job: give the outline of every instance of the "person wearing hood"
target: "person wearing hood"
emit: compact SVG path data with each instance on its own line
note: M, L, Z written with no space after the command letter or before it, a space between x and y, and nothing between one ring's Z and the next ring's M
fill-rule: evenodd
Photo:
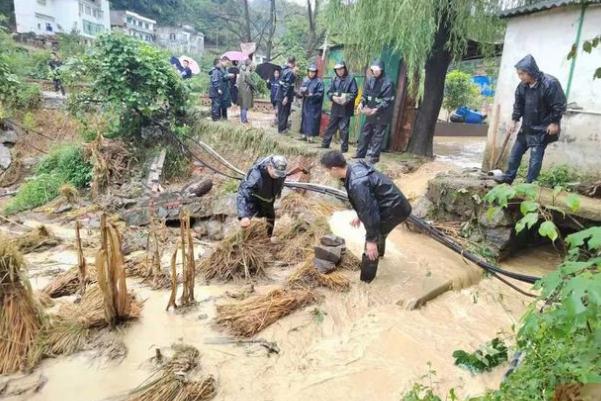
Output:
M232 78L229 80L230 90L231 102L234 104L239 105L239 100L238 96L239 96L237 84L237 77L240 72L240 68L238 66L238 61L232 61L232 64L227 70L228 73L232 74Z
M362 96L358 111L366 116L366 120L360 135L357 152L354 158L362 159L366 157L368 162L374 164L378 162L385 137L386 130L392 118L392 113L394 97L392 83L385 73L383 61L379 60L375 60L371 64L370 68L371 74L366 80L364 84Z
M333 150L323 154L320 160L321 165L329 172L332 177L342 180L347 193L350 204L357 213L357 217L350 224L357 229L363 223L366 231L365 248L361 264L361 281L370 282L374 279L377 271L379 258L384 257L386 238L393 229L408 218L412 209L410 204L404 195L391 179L375 169L363 160L348 164L341 152Z
M340 134L341 144L341 152L345 154L348 150L350 120L354 113L354 105L358 92L358 88L355 78L349 74L345 62L341 61L334 66L335 75L327 92L328 97L332 103L329 123L323 138L322 144L322 148L329 148L334 134L338 130Z
M295 57L289 57L287 64L283 68L276 97L277 106L278 128L278 133L283 134L288 130L288 120L294 95L294 86L296 79L295 69L296 63Z
M277 93L279 88L280 74L281 73L279 69L275 69L272 76L267 82L267 87L270 91L270 100L273 107L277 110L277 103L276 99Z
M238 190L237 201L237 212L241 227L244 229L249 227L253 217L266 218L267 223L267 234L272 239L274 229L275 217L274 201L280 197L287 174L287 170L288 162L284 156L276 155L271 155L261 160L253 165L248 172L245 178L241 183Z
M240 119L243 124L248 124L248 110L253 107L253 98L255 89L251 74L252 74L252 61L249 58L242 63L237 78L238 98L240 109Z
M299 139L312 143L314 137L319 135L324 89L323 81L317 75L317 68L313 63L307 68L307 77L304 79L297 95L302 101L301 137Z
M504 175L495 179L499 182L511 184L515 178L523 156L530 148L530 157L527 178L528 183L535 181L540 173L547 144L557 141L559 137L561 119L566 110L567 102L565 94L558 80L554 77L540 71L533 56L527 55L515 65L520 82L516 90L511 123L508 130L508 135L513 135L517 130L518 123L521 119L521 126L509 157L508 167Z
M231 101L229 83L233 76L233 75L226 72L226 65L229 59L225 58L221 59L217 58L214 61L214 67L209 71L210 81L209 96L211 100L211 116L214 122L221 119L227 120L227 110L231 105Z

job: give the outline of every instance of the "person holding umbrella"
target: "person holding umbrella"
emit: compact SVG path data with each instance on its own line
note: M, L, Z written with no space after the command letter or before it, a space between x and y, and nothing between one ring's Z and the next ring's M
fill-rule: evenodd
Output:
M307 70L307 77L304 79L297 96L303 99L302 106L301 135L299 139L312 143L314 137L319 135L324 88L323 81L317 75L317 67L312 63Z
M189 65L189 61L186 59L184 59L182 63L182 70L180 71L180 75L182 78L183 79L191 79L192 77L192 71Z
M355 78L348 73L345 61L340 61L334 67L335 76L332 80L329 88L327 94L332 103L329 123L322 142L322 148L329 148L333 137L337 129L340 133L341 145L341 152L346 153L348 149L350 119L354 114L354 105L358 92L357 84Z
M290 114L294 93L294 86L296 79L296 75L294 70L296 65L296 61L295 57L289 57L286 66L284 66L279 83L279 87L276 95L278 123L278 133L283 134L287 132L288 128L288 119Z

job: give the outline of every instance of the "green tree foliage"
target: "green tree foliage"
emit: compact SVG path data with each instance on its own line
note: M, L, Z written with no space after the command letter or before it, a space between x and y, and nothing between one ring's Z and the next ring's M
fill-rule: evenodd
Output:
M590 54L601 44L601 34L591 39L583 41L582 47L583 51ZM578 49L576 44L574 44L570 52L567 56L568 60L575 58L577 54ZM593 79L601 79L601 65L595 71L593 75Z
M445 95L443 103L443 107L448 111L451 112L462 106L472 107L476 107L480 96L478 86L473 83L470 75L469 74L459 70L453 70L447 74L445 85Z
M90 53L83 58L83 73L90 83L89 89L74 97L71 105L75 112L87 111L92 105L100 105L100 110L109 117L116 117L112 124L113 135L129 137L140 137L142 127L158 124L170 128L176 127L179 117L184 115L190 91L168 61L168 57L156 48L143 42L118 34L112 34L99 37Z
M479 349L471 353L461 350L454 351L452 355L455 359L455 365L462 367L473 373L480 373L488 371L504 362L508 360L508 348L500 338L495 338Z

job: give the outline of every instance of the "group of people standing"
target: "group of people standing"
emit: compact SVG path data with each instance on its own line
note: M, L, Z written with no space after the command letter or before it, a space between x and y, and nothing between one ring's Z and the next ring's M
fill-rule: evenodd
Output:
M211 100L211 118L215 121L222 120L227 120L227 109L237 103L240 107L240 121L245 124L248 124L248 111L253 107L254 95L256 88L252 78L254 67L250 59L243 60L239 66L236 62L232 62L226 57L214 59L213 67L209 72L210 79L209 96Z
M277 110L278 130L279 134L287 134L289 127L288 121L292 102L295 97L302 99L302 115L299 140L314 142L320 131L323 99L326 95L332 103L328 125L321 141L321 148L329 148L335 133L339 132L341 142L340 149L342 153L348 153L350 121L356 111L364 115L366 119L362 129L355 158L366 159L371 163L378 163L384 141L386 129L392 119L393 93L393 85L386 75L383 63L377 59L371 63L368 76L365 81L358 107L354 107L359 92L356 80L349 72L345 62L340 60L334 67L334 75L327 91L315 65L311 64L307 69L305 77L297 91L295 87L298 71L295 58L291 57L281 71L274 72L274 76L269 82L272 103Z

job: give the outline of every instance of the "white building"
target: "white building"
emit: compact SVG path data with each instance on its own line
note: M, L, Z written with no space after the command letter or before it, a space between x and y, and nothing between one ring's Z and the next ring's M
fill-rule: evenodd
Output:
M204 35L196 30L191 26L187 25L183 25L181 26L165 26L157 27L156 32L157 44L162 47L168 49L176 55L187 54L200 55L204 53Z
M542 71L555 77L559 80L567 96L568 110L562 121L562 131L559 141L548 146L545 158L546 168L551 164L567 164L574 167L595 171L601 171L601 158L599 154L601 147L601 79L594 79L594 74L597 68L601 67L601 45L588 54L581 49L584 41L595 38L600 34L601 20L601 6L600 1L556 0L539 2L521 7L506 10L502 15L507 23L503 52L497 84L493 112L498 106L499 113L498 124L491 123L488 133L488 141L484 167L489 167L489 161L498 154L505 135L507 125L511 122L511 116L515 89L519 82L514 65L527 54L533 55ZM578 48L575 58L567 59L574 43ZM505 157L509 152L511 142L506 150ZM491 121L496 120L494 112Z
M53 35L57 33L70 33L75 31L89 39L96 37L99 33L110 31L110 9L108 0L14 0L16 27L17 32L22 33L31 32L42 35Z
M125 10L113 10L110 14L110 19L113 30L121 31L128 35L132 36L151 43L155 42L155 33L156 21L138 14L134 12Z

